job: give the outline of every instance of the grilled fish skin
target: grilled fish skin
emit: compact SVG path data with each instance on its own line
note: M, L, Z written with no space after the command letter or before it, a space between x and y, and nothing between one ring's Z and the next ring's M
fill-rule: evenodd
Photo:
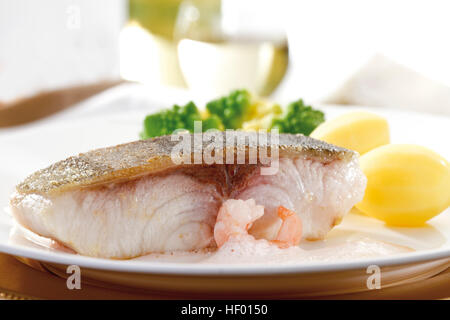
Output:
M73 188L82 187L128 179L145 174L160 172L180 166L171 160L171 153L178 141L172 141L171 135L167 135L147 140L141 140L111 147L93 150L61 161L34 173L17 186L18 191L24 193L55 193ZM355 152L342 148L299 134L280 134L278 144L280 157L307 157L324 163L339 159L345 159L350 160L356 156ZM249 149L258 149L266 146L270 151L273 145L252 144L246 139L245 144L238 146L246 148L247 154ZM239 131L229 132L232 139L237 139L249 133ZM221 132L224 143L227 143L227 133ZM208 147L210 143L203 141L203 150ZM231 151L224 148L223 158L225 161L226 153ZM192 143L192 155L196 152ZM189 134L190 138L194 140L194 134ZM267 141L271 141L271 134L269 134ZM231 152L237 153L236 147Z
M279 223L276 217L275 207L282 205L296 212L304 222L304 239L322 239L363 196L366 180L359 167L357 153L301 135L279 134L279 171L274 175L262 176L259 169L263 166L259 161L255 164L177 164L171 160L171 151L178 142L167 136L90 151L56 163L31 175L18 185L10 201L12 214L21 225L42 236L54 239L81 254L97 257L126 259L154 252L163 252L177 250L190 250L214 247L213 230L218 209L225 200L233 198L246 200L252 198L265 207L265 215L249 231L258 238L272 239ZM245 141L237 147L248 151L263 148L271 150L275 145ZM234 132L230 137L234 139L246 133ZM223 163L230 148L225 148L223 154ZM225 142L227 138L226 133L221 133ZM211 144L204 142L203 149ZM197 152L193 147L191 157ZM195 134L188 137L194 140Z

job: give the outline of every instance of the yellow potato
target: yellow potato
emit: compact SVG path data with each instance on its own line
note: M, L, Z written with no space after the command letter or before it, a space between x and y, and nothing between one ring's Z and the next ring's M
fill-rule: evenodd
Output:
M359 152L361 155L379 146L388 144L390 140L389 135L389 127L387 121L382 117L369 112L359 111L361 112L351 112L327 121L318 126L311 134L310 136L317 139Z
M364 198L356 207L365 214L380 219L391 225L402 226L416 226L421 225L447 208L450 203L450 172L449 163L438 154L424 147L413 145L402 145L390 144L375 149L360 157L360 165L368 180Z

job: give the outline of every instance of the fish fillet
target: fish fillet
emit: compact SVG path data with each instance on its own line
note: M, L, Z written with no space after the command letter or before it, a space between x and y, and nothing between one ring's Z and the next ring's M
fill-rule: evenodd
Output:
M277 144L254 143L247 141L233 149L223 148L222 156L225 160L227 153L242 149L248 154L254 150L279 148L279 171L273 175L260 175L260 169L265 166L258 157L256 163L234 164L178 164L172 161L171 152L177 142L166 136L90 151L56 163L31 175L18 185L10 201L11 210L18 223L39 235L53 239L83 255L98 257L124 259L151 253L181 250L192 250L215 246L213 232L217 214L222 203L228 199L254 199L256 203L265 207L264 216L252 226L250 233L257 238L273 239L281 223L276 213L276 208L281 205L297 213L303 222L303 237L309 240L322 239L363 196L367 180L359 168L357 153L301 135L281 134ZM235 132L233 139L244 133ZM223 133L224 141L231 138ZM195 155L196 149L192 148L191 157Z

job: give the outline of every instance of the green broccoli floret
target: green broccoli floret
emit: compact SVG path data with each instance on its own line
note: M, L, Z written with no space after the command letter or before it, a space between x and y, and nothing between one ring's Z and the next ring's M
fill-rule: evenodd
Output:
M252 97L250 93L246 90L236 90L231 92L228 96L225 96L207 103L206 108L210 114L218 117L227 129L237 129L241 128L243 122L249 119L251 115L252 111Z
M202 130L204 131L213 128L220 129L224 128L219 118L215 116L210 116L203 120L197 106L192 102L190 102L184 106L175 105L170 109L153 114L147 116L144 121L144 128L140 135L142 140L158 136L172 134L177 129L184 129L193 132L194 130L194 121L202 121Z
M202 131L206 131L210 129L213 129L224 130L224 127L221 120L218 116L214 115L208 115L208 117L204 119L202 119Z
M313 109L311 106L306 106L301 98L297 101L293 102L288 105L287 111L285 115L272 121L272 128L277 128L280 133L301 133L305 135L309 135L315 128L325 120L324 113L318 110Z
M141 133L141 138L146 139L158 136L171 134L178 129L184 129L191 132L194 132L194 121L202 121L202 131L213 129L236 129L253 130L277 128L282 133L300 133L308 135L321 123L324 121L324 114L320 111L314 109L310 106L305 105L301 99L288 105L286 112L283 114L280 106L276 104L255 97L246 90L235 90L227 96L209 102L206 106L206 111L200 113L196 105L192 101L184 106L175 105L170 109L153 114L147 116L144 121L144 129Z

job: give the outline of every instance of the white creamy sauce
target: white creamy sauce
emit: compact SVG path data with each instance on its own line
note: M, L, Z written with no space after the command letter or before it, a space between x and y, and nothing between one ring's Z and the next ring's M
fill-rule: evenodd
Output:
M315 241L314 243L304 242L298 247L292 247L285 249L280 249L264 240L250 241L242 241L244 242L230 240L218 249L204 250L193 252L176 252L161 254L152 254L137 258L139 260L149 261L197 263L212 264L240 264L244 263L255 264L293 264L313 262L323 262L350 261L359 259L380 257L409 252L414 251L410 248L365 237L356 238L358 239L353 238L341 243L337 244L324 245L324 241Z

